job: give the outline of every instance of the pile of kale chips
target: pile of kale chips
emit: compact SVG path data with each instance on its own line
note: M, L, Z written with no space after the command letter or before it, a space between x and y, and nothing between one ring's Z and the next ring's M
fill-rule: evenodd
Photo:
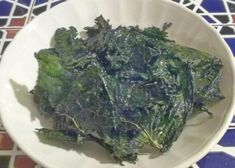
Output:
M80 144L86 141L95 141L109 151L114 159L120 163L124 161L135 162L137 157L144 145L149 145L163 152L167 151L177 139L181 133L188 118L194 114L204 111L208 112L205 104L223 99L219 86L222 64L220 60L204 52L179 45L167 39L167 32L155 27L141 29L137 26L124 27L120 26L115 29L100 15L95 21L95 27L86 27L87 38L78 38L77 30L73 27L67 29L61 28L56 31L54 36L55 46L49 49L44 49L35 54L37 60L39 64L39 73L37 83L32 93L35 101L39 107L42 114L54 119L54 129L43 128L38 130L39 135L52 139Z

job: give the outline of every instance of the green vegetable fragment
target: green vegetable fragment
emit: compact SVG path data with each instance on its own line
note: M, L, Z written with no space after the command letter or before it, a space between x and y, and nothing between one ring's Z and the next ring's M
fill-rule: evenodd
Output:
M33 91L34 99L41 110L41 113L54 119L54 129L43 128L38 130L38 134L47 138L79 144L85 141L94 141L107 149L115 160L120 163L127 161L135 163L140 152L145 144L163 152L168 151L180 135L188 118L201 111L208 111L205 104L223 99L219 86L222 64L220 60L204 52L179 45L167 39L167 32L158 28L152 27L141 29L137 26L124 27L120 26L115 29L100 15L95 21L96 25L92 27L86 27L88 37L84 39L78 37L77 31L74 27L58 29L55 34L55 44L54 48L42 50L35 54L39 64L39 73L37 83Z

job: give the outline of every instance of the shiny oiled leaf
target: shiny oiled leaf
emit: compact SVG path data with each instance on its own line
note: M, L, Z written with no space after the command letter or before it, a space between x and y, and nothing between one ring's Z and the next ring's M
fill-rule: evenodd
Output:
M58 29L55 34L55 46L50 49L44 49L35 54L39 64L39 72L37 84L32 92L35 100L44 115L47 115L54 119L54 129L43 128L38 130L38 134L47 138L76 143L80 143L84 141L95 141L109 151L114 159L121 164L123 160L135 163L138 155L143 147L148 145L162 152L167 152L180 135L188 118L203 110L209 113L206 107L207 103L223 99L219 86L222 65L221 61L207 53L179 45L167 39L166 25L163 30L155 27L150 27L143 30L136 26L125 27L121 26L114 28L100 15L95 21L95 25L91 27L86 27L87 35L86 39L79 38L77 31L74 27Z

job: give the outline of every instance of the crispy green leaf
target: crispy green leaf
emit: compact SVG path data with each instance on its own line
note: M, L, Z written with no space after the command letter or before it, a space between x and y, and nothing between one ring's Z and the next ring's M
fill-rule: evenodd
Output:
M167 34L164 30L154 27L150 27L143 30L136 26L125 27L121 26L114 29L101 15L95 21L95 25L91 27L86 27L88 38L84 39L79 38L76 29L72 27L68 29L62 28L58 29L55 34L55 44L54 48L39 51L36 55L39 65L39 74L36 86L33 91L35 101L43 112L52 116L55 122L53 129L41 129L37 132L45 137L73 143L79 143L87 140L96 142L108 150L114 159L120 163L127 161L135 163L138 154L145 144L163 152L167 151L178 138L183 130L187 119L198 111L203 110L207 111L205 107L207 103L223 99L219 86L222 65L221 60L211 56L207 53L179 45L167 39Z

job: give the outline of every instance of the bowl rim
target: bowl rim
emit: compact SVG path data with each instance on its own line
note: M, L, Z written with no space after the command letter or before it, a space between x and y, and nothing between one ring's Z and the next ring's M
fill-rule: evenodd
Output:
M214 134L210 140L195 154L191 156L191 158L185 160L177 166L174 168L185 168L190 166L194 164L205 156L220 140L223 136L227 130L228 127L231 122L234 115L235 107L235 100L234 95L231 99L231 102L229 107L226 113L225 117L221 126L218 130L216 134ZM232 72L233 78L233 83L235 82L235 59L231 50L221 35L205 20L200 16L198 14L194 13L189 9L175 2L167 0L161 0L175 7L178 7L185 12L190 15L194 17L200 21L211 31L215 34L216 34L219 39L220 42L226 50L226 52L229 54L225 57L229 57L229 61L231 65ZM234 85L232 86L233 94L235 91L235 86Z
M231 121L234 114L233 111L235 111L235 98L234 96L231 98L231 102L221 126L218 130L216 134L214 134L210 140L195 154L190 157L191 158L186 159L177 166L174 168L185 168L190 166L194 164L208 153L212 147L214 147L219 141L225 133ZM233 76L233 83L235 84L235 59L233 58L233 54L229 47L226 43L225 41L219 33L211 26L200 16L189 9L173 1L169 0L161 0L161 2L165 3L181 10L203 23L208 29L218 36L220 42L226 50L228 54L227 56L231 65L232 72ZM52 165L47 165L39 160L38 157L33 154L32 150L29 150L25 149L21 143L17 141L17 139L14 134L14 133L10 131L7 126L8 124L4 122L3 111L2 113L3 109L4 108L0 107L0 116L2 123L4 126L6 125L5 129L9 135L18 146L31 158L36 162L42 166L44 167L48 167L52 166L53 167ZM71 0L64 2L45 12L41 14L33 20L18 32L13 40L10 45L15 42L18 37L26 31L30 25L32 25L43 17L52 13L65 5L76 3L77 0ZM7 55L8 49L9 51L8 46L2 57L2 59L0 65L0 76L2 71L2 67L1 65L4 61L5 55ZM235 86L234 84L231 89L232 89L234 94L233 95L235 95ZM151 1L153 0L148 0Z

